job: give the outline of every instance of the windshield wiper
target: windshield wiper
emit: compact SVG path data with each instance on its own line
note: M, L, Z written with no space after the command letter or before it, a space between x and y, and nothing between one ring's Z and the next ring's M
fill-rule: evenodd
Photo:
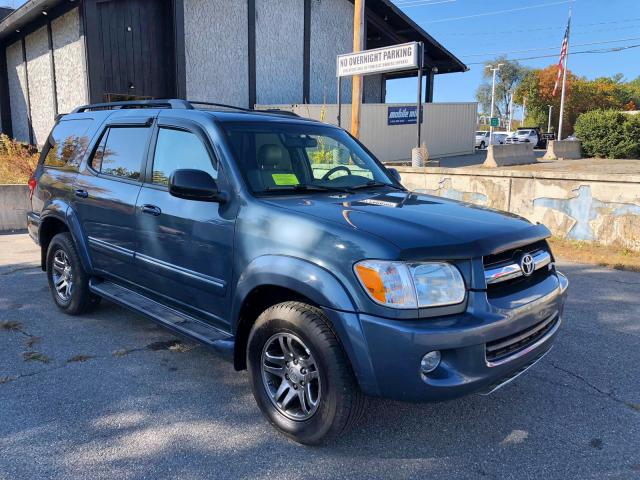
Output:
M352 190L355 190L368 188L379 187L390 187L399 190L405 191L405 189L401 187L389 183L381 182L374 180L373 180L361 185L352 186L348 187Z

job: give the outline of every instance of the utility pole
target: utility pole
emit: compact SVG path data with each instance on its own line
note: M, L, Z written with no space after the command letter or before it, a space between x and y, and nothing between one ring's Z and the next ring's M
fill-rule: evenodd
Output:
M564 59L562 89L560 106L559 117L559 122L558 135L557 140L562 140L563 126L564 110L566 91L567 69L568 60L569 52L569 44L572 10L570 5L569 14L569 18L567 27L566 50Z
M523 106L521 120L521 127L523 127L526 114L526 97L524 97L523 100Z
M514 91L510 91L509 115L508 126L508 130L510 133L512 128L513 112L513 101Z
M548 124L547 133L550 133L551 131L551 117L552 113L553 105L548 105L549 109L548 118Z
M351 133L355 138L359 138L361 105L362 97L362 93L363 75L356 75L352 77L352 95L351 102L352 106L351 123ZM361 52L364 46L364 26L365 0L354 0L354 19L353 26L354 30L353 41L353 52Z
M495 104L495 88L496 74L500 69L500 67L505 64L500 63L495 66L493 65L487 65L486 69L487 67L493 72L492 83L491 105L491 109L490 114L493 119L494 114ZM491 123L490 128L490 132L489 145L492 145L493 131L493 126Z

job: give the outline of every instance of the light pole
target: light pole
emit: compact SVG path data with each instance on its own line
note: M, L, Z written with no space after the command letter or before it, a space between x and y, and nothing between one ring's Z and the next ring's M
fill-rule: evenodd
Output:
M523 104L521 122L521 127L525 126L524 125L524 121L526 114L526 97L524 97L523 100Z
M550 133L551 129L551 117L552 113L553 105L548 105L549 109L548 118L548 126L547 133Z
M488 68L493 72L492 81L491 107L490 113L492 119L494 115L495 99L495 86L496 74L500 69L500 67L505 64L500 63L496 65L487 65L487 69ZM489 145L492 145L493 130L493 126L491 123L490 128L490 132Z
M508 131L511 132L513 116L513 101L514 91L510 91L510 99L509 110Z

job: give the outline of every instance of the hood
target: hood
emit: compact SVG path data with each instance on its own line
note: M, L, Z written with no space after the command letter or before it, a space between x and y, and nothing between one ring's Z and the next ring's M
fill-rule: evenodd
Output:
M409 192L390 191L382 193L378 190L354 194L318 194L302 198L298 196L282 196L265 199L267 203L301 214L340 224L345 227L382 238L400 248L400 258L407 260L446 259L463 259L489 255L535 242L550 236L549 230L541 224L535 225L521 217L475 205L433 196Z

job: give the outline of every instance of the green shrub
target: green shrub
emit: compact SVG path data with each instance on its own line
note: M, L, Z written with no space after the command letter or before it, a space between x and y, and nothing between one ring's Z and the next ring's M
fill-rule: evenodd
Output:
M614 158L640 158L640 116L628 114L613 110L595 110L582 114L577 120L575 126L575 134L582 142L583 155L587 157Z

